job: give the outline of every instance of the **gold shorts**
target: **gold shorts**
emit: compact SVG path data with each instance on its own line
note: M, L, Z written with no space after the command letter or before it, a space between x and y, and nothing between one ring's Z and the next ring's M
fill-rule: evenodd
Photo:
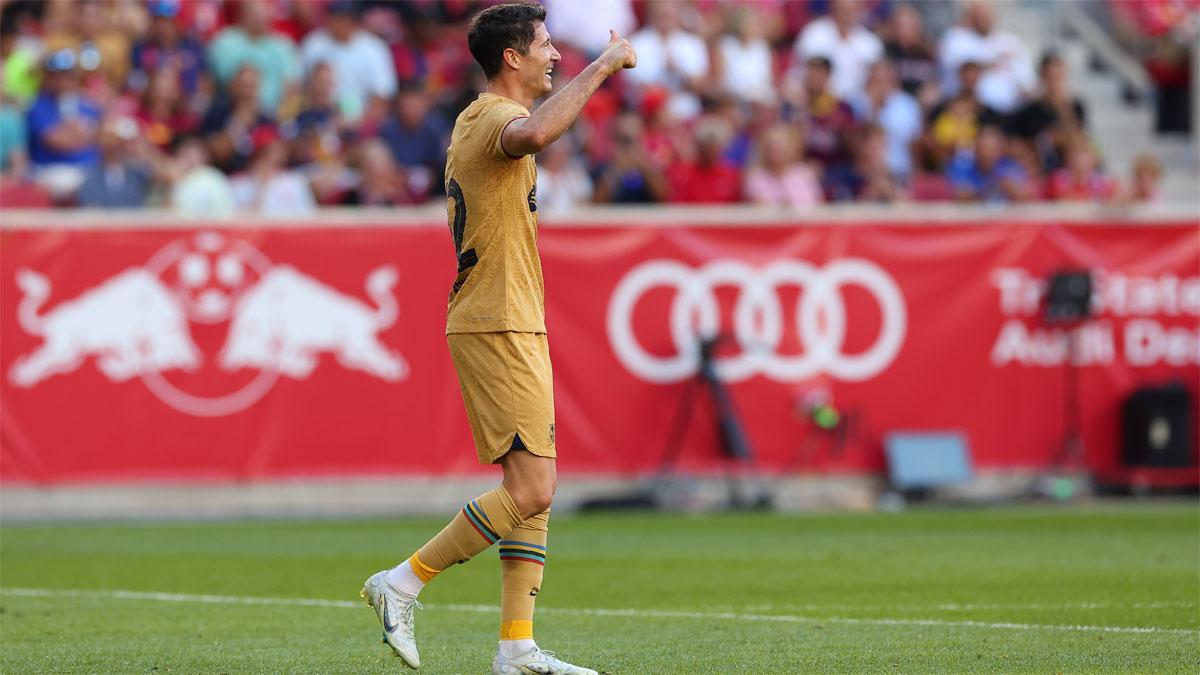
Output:
M480 464L493 464L511 449L522 448L542 457L556 457L552 371L546 334L509 332L451 334L447 336L452 359L456 369Z

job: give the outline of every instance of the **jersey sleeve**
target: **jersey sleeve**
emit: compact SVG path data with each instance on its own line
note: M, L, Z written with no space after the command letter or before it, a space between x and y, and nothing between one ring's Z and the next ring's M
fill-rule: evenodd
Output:
M521 156L509 154L502 145L502 135L504 130L513 120L530 116L529 112L521 106L515 103L501 103L488 110L480 121L480 127L484 134L488 154L497 159L519 159Z

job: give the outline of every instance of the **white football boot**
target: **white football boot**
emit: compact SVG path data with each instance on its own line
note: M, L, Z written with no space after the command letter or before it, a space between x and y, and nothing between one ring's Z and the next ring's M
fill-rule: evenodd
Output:
M415 640L414 621L414 609L420 606L415 597L398 592L386 581L387 569L373 575L366 581L360 594L368 606L374 609L383 626L383 640L404 663L411 668L416 669L420 667L420 660Z
M493 675L524 675L528 674L543 675L598 675L597 671L572 665L556 658L552 652L543 651L536 646L529 651L513 657L504 658L498 652L493 662L492 669Z

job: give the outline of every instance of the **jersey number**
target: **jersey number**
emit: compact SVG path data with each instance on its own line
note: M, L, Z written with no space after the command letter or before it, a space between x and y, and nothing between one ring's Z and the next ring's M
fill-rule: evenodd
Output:
M467 209L464 196L460 185L453 178L449 180L447 188L447 196L454 201L454 218L452 226L452 233L457 261L457 276L451 291L451 298L455 295L465 282L471 270L478 262L478 256L473 248L462 251L467 215Z

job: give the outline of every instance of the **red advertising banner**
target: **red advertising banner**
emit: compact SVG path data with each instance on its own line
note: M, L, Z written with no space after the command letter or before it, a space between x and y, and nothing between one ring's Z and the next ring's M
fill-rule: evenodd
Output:
M1194 391L1200 378L1200 228L1197 223L1078 225L1015 222L1006 224L673 227L593 226L545 227L541 231L549 336L555 371L559 464L562 472L635 474L655 469L676 436L679 464L695 471L723 466L712 400L696 383L701 336L719 334L714 363L731 396L761 469L771 472L875 472L883 469L882 437L890 431L961 430L979 467L1046 467L1063 459L1067 353L1064 330L1042 320L1044 281L1055 269L1093 269L1097 314L1078 330L1077 354L1084 465L1102 474L1118 466L1121 402L1136 387L1179 380ZM444 337L445 300L455 271L452 243L443 223L406 227L179 227L123 229L5 229L0 236L0 480L37 483L206 478L221 479L360 474L442 474L478 471L459 391ZM839 427L829 432L814 425L806 409L816 400L830 401L842 415Z

